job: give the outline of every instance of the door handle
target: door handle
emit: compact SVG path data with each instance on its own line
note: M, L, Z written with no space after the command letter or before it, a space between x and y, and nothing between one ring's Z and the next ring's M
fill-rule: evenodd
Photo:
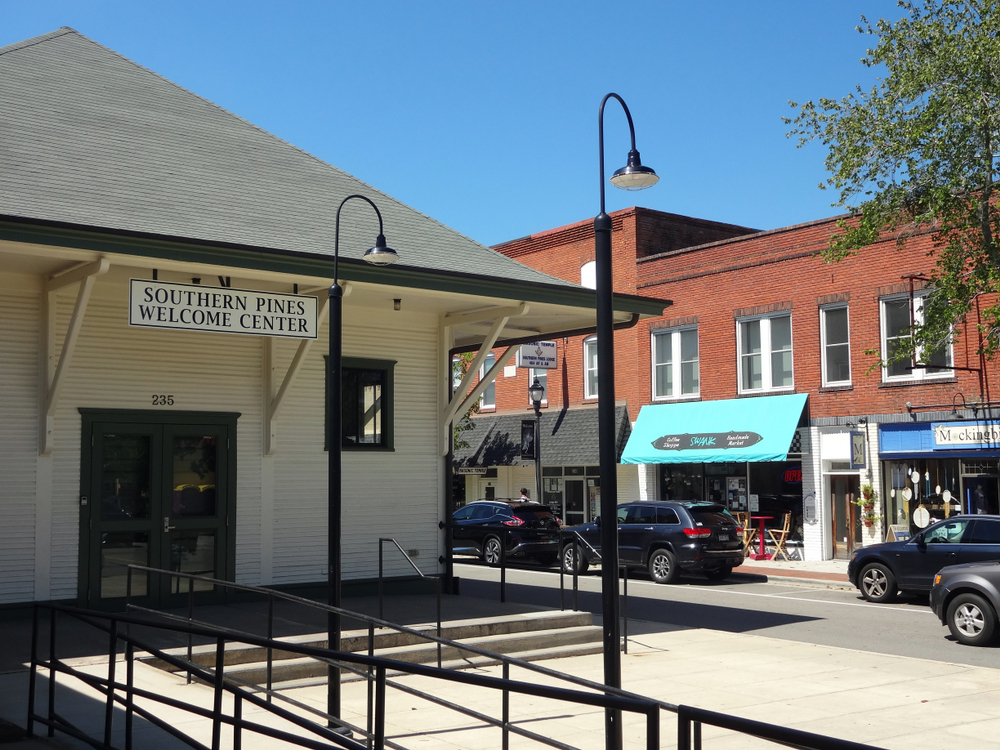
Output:
M167 516L163 516L163 530L165 533L171 531L176 527L170 525L170 518Z

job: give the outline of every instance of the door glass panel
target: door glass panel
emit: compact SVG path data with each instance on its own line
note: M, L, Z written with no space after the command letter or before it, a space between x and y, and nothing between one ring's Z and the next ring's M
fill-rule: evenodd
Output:
M150 510L150 435L104 434L103 439L103 459L101 479L101 516L103 520L124 519L148 519Z
M149 567L149 533L145 531L140 532L126 531L117 531L101 533L101 573L100 598L114 598L125 597L127 592L127 566L132 563ZM147 592L147 573L134 572L132 578L132 586L131 595L136 596L144 596Z
M214 516L216 512L216 472L217 438L213 436L175 436L173 441L172 517L199 517Z
M215 531L202 529L177 529L170 532L170 570L178 572L215 577ZM189 584L189 579L171 578L171 593L187 593ZM211 584L201 581L193 581L193 591L204 591L213 589Z

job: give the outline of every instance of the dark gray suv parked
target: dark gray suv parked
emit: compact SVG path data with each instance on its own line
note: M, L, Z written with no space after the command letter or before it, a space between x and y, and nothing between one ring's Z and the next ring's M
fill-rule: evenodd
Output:
M936 574L930 594L930 604L932 609L959 642L968 645L988 645L995 636L1000 608L1000 562L981 562L944 567Z
M547 506L536 503L523 503L512 501L474 501L454 512L452 519L453 543L453 554L479 556L490 565L496 566L501 563L502 539L506 539L507 545L506 558L533 558L543 565L548 566L556 562L559 551L559 537L560 521Z
M908 541L870 545L856 550L852 556L848 566L848 575L852 583L859 588L863 597L871 602L884 602L893 599L898 591L925 592L930 590L935 574L946 566L974 562L1000 560L1000 515L959 515L932 524Z
M689 503L663 501L626 503L618 506L618 536L620 561L630 567L645 567L656 583L674 583L682 570L703 572L711 580L720 580L728 576L744 560L742 534L735 520L721 505L709 503ZM585 571L589 564L599 562L600 543L600 524L595 522L566 528L564 532L561 563L565 571L572 573L575 561L579 572ZM578 533L584 544L575 540L573 531ZM578 559L576 549L582 550Z

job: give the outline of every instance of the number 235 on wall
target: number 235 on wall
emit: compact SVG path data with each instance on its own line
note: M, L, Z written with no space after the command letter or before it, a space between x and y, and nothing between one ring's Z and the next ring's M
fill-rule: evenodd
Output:
M155 394L151 396L152 401L152 405L157 406L170 405L174 405L174 395L169 395Z

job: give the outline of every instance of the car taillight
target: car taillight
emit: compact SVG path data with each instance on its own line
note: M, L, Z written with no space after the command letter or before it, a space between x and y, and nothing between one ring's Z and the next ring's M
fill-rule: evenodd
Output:
M683 531L688 538L699 538L711 536L712 532L711 529L705 528L685 528Z
M517 517L514 517L507 520L503 521L503 525L507 526L516 527L520 526L524 524L523 520Z
M736 527L735 532L736 534L741 535L744 533L744 529L741 527Z
M562 522L560 518L559 517L555 517L555 521L557 526L562 526Z

